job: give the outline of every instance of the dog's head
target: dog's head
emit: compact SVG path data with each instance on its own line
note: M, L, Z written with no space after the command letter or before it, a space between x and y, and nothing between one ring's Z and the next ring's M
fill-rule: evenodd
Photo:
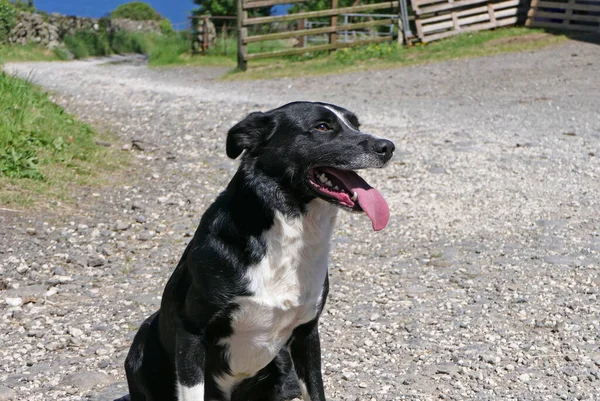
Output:
M374 230L383 230L389 219L389 210L386 202L376 189L372 188L354 170L369 168L381 168L392 158L395 147L391 141L360 132L358 119L352 112L330 104L306 102L294 102L270 111L252 113L228 131L226 151L229 157L236 158L245 151L243 164L252 162L261 172L274 179L283 189L304 201L319 198L353 211L363 211L371 218Z

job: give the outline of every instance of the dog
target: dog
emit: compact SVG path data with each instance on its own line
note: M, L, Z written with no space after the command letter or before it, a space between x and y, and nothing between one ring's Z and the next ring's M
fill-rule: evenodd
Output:
M360 132L356 114L330 103L294 102L267 112L253 112L229 130L226 141L226 153L232 160L242 155L238 170L226 188L204 214L194 236L165 287L160 309L144 321L134 339L125 362L129 393L121 401L273 401L288 400L301 395L305 401L324 401L318 322L328 294L328 252L338 209L364 213L371 219L373 230L380 231L387 225L390 215L388 205L380 193L365 182L354 170L384 167L392 158L395 147L393 142Z

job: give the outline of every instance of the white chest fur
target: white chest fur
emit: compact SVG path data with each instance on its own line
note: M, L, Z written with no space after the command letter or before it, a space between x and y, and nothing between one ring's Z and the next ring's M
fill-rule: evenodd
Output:
M232 318L233 335L221 342L228 347L229 363L233 376L218 379L221 389L226 392L238 381L255 374L273 360L283 345L288 341L294 328L315 318L321 302L323 285L328 272L327 265L330 239L338 210L333 206L321 200L316 200L309 203L308 212L302 218L288 219L276 212L274 226L263 235L267 245L267 254L261 262L249 268L247 278L252 296L237 298L239 308Z

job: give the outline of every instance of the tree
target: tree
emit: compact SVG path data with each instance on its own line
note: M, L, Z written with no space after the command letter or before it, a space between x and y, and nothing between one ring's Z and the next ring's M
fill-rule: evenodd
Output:
M237 0L193 0L195 4L199 6L194 12L195 15L203 15L208 14L214 16L237 16ZM261 7L263 8L252 9L249 14L252 16L265 16L270 15L270 7Z
M237 0L194 0L194 3L200 7L196 10L195 14L209 14L213 16L233 16L237 15Z
M149 5L145 3L141 2L131 2L119 6L115 10L111 12L111 18L125 18L133 20L141 21L148 20L156 20L158 21L164 19L161 15Z
M296 3L289 11L290 13L294 12L303 11L318 11L332 8L331 7L331 0L314 0L303 3ZM338 0L338 8L349 7L364 4L370 4L375 3L382 2L382 0Z

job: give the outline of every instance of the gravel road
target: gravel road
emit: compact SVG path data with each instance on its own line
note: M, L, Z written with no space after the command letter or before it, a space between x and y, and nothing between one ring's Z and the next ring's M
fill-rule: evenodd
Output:
M399 151L388 169L366 173L366 177L388 200L393 215L385 232L374 233L366 216L341 213L331 257L331 294L321 324L326 392L329 400L600 400L600 45L573 41L538 51L387 70L318 77L246 82L225 82L215 80L224 70L195 68L149 69L140 62L109 64L104 61L9 64L4 68L25 77L33 71L34 81L52 91L55 100L85 120L119 135L115 147L131 148L132 162L110 187L77 190L75 205L56 205L43 212L0 211L0 400L109 400L126 392L122 364L137 325L159 305L161 291L204 211L233 174L237 163L226 158L223 139L228 128L251 111L268 109L291 100L321 100L345 106L360 116L365 130L394 140Z

